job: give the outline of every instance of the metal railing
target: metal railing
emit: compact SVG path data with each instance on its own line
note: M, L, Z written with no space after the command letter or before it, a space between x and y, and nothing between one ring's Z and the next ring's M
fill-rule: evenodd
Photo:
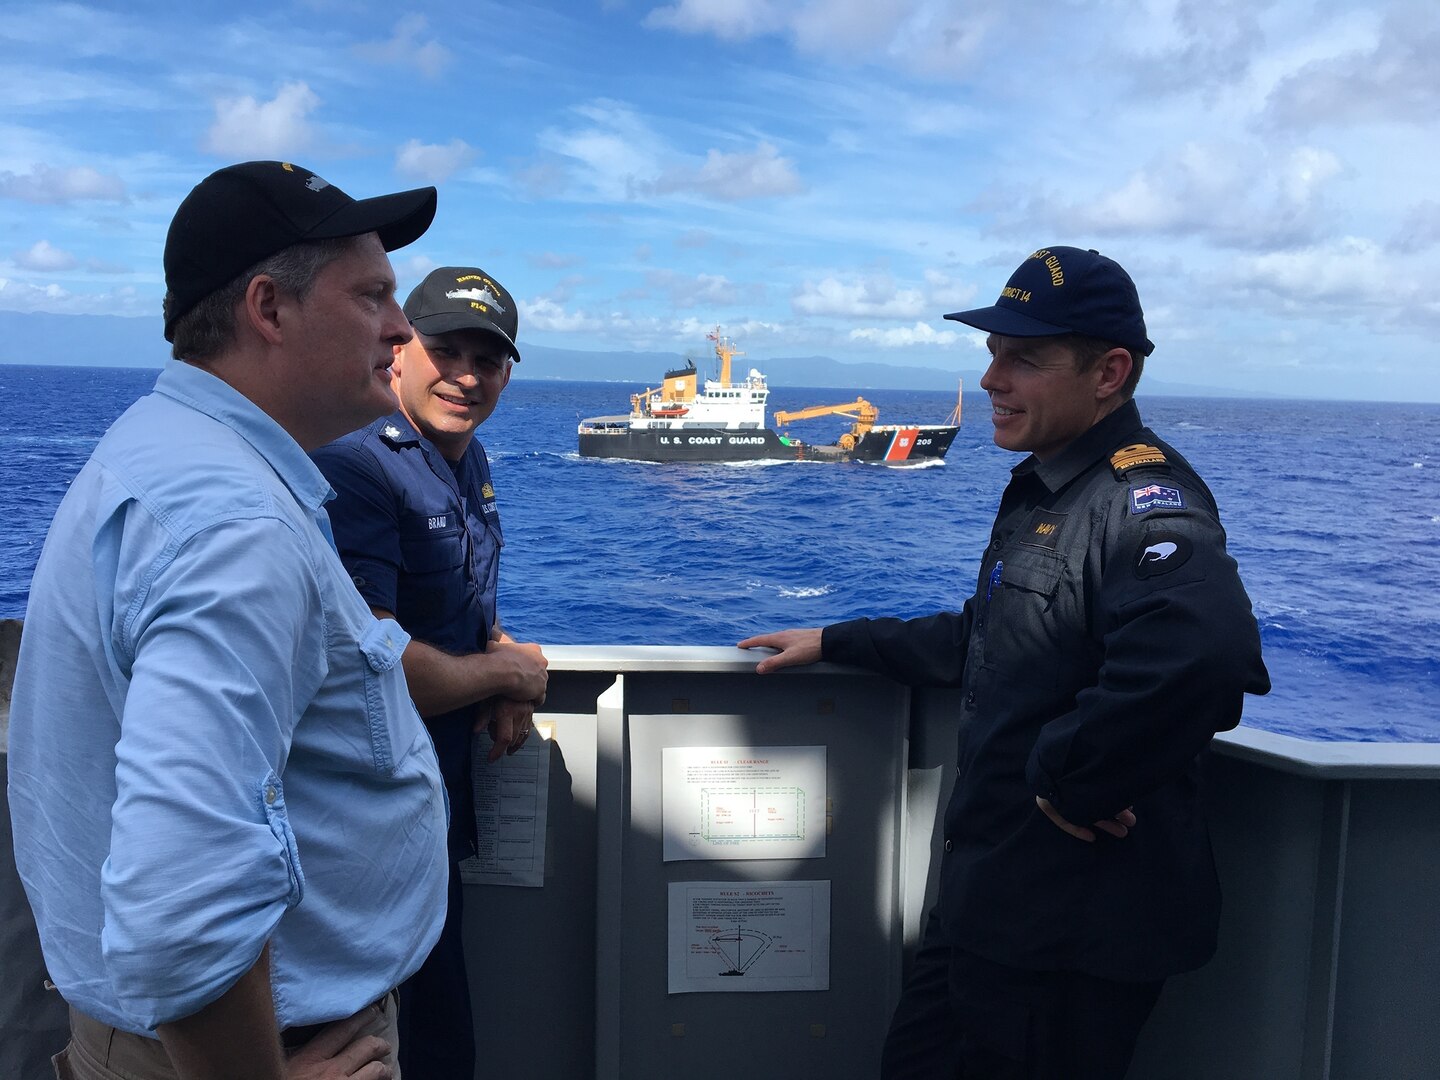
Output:
M552 737L545 887L467 886L467 931L484 1074L533 1078L768 1077L874 1075L880 1040L928 901L926 885L939 850L935 824L953 776L955 696L947 690L909 690L872 675L826 665L756 677L754 656L728 647L549 647L551 685L542 722ZM1132 1079L1370 1080L1440 1075L1440 1041L1433 1015L1440 988L1440 744L1312 743L1243 727L1216 739L1207 796L1225 899L1218 956L1205 969L1170 980L1138 1049ZM736 863L663 862L659 832L659 753L670 745L826 745L832 826L824 859ZM670 881L731 879L831 880L831 989L817 992L668 994L666 986L665 893ZM8 808L0 832L0 951L7 974L0 995L0 1075L30 1080L63 1037L64 1011L57 995L40 987L43 971L10 856ZM0 751L18 628L0 623Z

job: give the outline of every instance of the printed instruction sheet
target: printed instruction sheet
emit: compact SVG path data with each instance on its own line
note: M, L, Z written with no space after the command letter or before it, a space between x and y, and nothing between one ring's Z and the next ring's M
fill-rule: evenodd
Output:
M493 765L487 758L493 743L488 733L476 733L472 740L472 782L477 832L477 855L459 863L462 880L466 883L542 887L544 883L550 749L548 734L539 724L519 751L512 755L503 755Z
M826 746L785 746L781 747L665 747L662 756L663 857L664 861L817 858L825 855L826 777Z
M824 990L829 989L830 881L776 881L772 882L674 882L669 884L668 993Z

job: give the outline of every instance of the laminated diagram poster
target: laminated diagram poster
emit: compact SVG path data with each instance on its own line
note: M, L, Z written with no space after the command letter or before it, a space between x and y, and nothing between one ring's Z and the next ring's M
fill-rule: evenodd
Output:
M669 885L668 992L672 994L704 991L741 992L827 990L829 986L830 889L829 881L775 881L771 882L674 882Z
M826 753L825 746L785 746L781 747L666 747L662 754L663 854L664 861L819 858L825 855Z
M472 736L472 780L477 830L477 854L459 863L462 881L473 884L495 884L540 887L544 885L550 741L537 729L518 752L490 763L487 756L494 742L484 731Z

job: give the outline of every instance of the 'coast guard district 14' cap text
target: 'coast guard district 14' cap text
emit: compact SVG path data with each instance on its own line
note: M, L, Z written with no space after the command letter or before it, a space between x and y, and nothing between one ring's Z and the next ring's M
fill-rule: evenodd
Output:
M944 318L965 323L990 333L1015 337L1034 337L1076 333L1122 345L1148 356L1155 346L1149 341L1135 284L1119 264L1095 251L1062 246L1038 249L1015 270L993 306L947 314Z

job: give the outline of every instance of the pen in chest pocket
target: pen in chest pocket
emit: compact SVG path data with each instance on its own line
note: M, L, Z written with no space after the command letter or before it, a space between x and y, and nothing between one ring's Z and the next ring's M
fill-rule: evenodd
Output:
M988 606L996 586L1001 583L1003 570L1003 560L998 560L992 570L989 579L986 595L986 602Z

